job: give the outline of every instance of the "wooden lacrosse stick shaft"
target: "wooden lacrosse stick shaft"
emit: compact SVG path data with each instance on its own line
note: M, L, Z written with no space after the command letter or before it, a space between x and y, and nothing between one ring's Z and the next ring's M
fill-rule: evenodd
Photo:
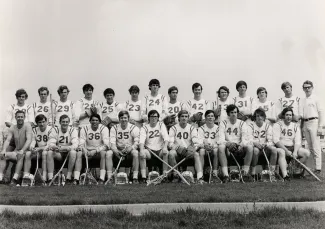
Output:
M70 154L70 151L69 151L60 169L59 170L52 179L52 180L49 184L50 187L53 183L55 179L62 171L65 165Z
M268 168L269 172L269 177L271 183L272 181L271 176L271 172L270 165L269 161L265 152L265 150L263 147L262 151L267 163Z
M305 165L296 158L295 159L292 155L291 158L293 159L301 166L311 175L316 179L316 180L321 182L320 178L319 178Z
M115 176L116 172L117 172L124 157L122 155L120 158L117 166L112 174L112 176ZM105 185L107 185L109 181L109 178L105 183Z
M238 162L233 154L233 153L230 152L230 154L234 160L237 166L239 171L240 177L242 183L245 183L243 179L242 173L241 172L241 168Z

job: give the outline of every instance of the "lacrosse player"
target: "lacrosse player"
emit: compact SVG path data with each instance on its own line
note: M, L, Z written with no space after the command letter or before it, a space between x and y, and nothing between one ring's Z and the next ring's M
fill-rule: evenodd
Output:
M144 104L142 112L142 116L145 121L145 123L148 119L148 114L151 110L155 110L159 113L160 119L161 120L162 120L166 117L167 113L167 101L165 97L159 93L160 84L159 80L155 79L151 79L153 80L150 80L149 85L150 95L146 95L144 99Z
M38 126L32 129L33 133L33 136L32 141L30 145L30 151L26 152L24 164L24 168L23 183L28 182L29 184L31 180L35 178L30 173L31 165L31 161L32 159L36 160L37 158L37 154L41 156L42 160L42 170L43 172L42 177L45 182L47 179L47 171L46 167L47 159L46 161L47 152L48 151L44 150L46 148L49 136L49 132L51 128L48 124L46 116L44 114L40 114L35 117L35 122Z
M277 148L278 156L278 160L279 166L282 172L282 177L289 182L290 178L287 172L287 159L289 162L291 157L298 158L301 162L305 164L310 154L309 150L305 149L301 147L301 134L299 124L293 122L294 113L292 108L286 107L280 115L285 119L281 120L274 124L273 129L273 141ZM300 170L301 173L296 175L303 176L304 170Z
M178 89L176 86L173 86L168 89L168 94L170 99L167 108L167 116L164 118L164 122L167 128L167 130L169 130L171 126L175 125L178 121L176 118L178 112L185 109L184 103L177 101Z
M142 105L143 107L141 100L139 100L139 96L140 90L138 86L134 85L132 85L129 90L129 92L131 96L131 100L126 101L125 106L124 104L124 109L127 110L130 116L129 122L134 125L135 125L139 128L141 128L143 124L143 121L141 111L143 110Z
M263 87L259 87L257 90L257 95L258 99L253 105L253 111L252 109L253 113L256 109L261 108L265 111L266 119L265 121L271 124L275 123L276 119L275 111L275 107L273 102L269 100L267 100L267 90Z
M197 175L197 182L200 184L204 184L203 175L203 171L198 151L199 149L199 141L198 137L197 130L193 125L188 124L189 116L189 112L185 110L181 110L178 114L179 123L175 125L170 129L169 138L169 144L170 150L168 158L169 158L169 163L172 167L176 165L178 160L179 161L184 158L194 158L194 164ZM173 175L173 182L178 182L180 178L174 170Z
M253 111L253 106L254 108L253 102L254 104L254 99L251 97L246 95L247 87L247 83L244 81L238 81L236 85L236 89L239 93L239 95L233 98L233 104L237 106L239 110L238 115L237 113L237 118L243 121L248 121L245 123L249 124L251 122L251 118Z
M210 103L206 100L201 98L202 93L203 89L201 84L199 83L194 83L192 86L192 91L194 95L194 99L188 100L187 103L187 109L190 113L190 120L189 118L190 123L192 123L197 127L198 127L204 124L204 120L202 118L203 115L206 111L207 110L211 109L211 107Z
M263 108L257 108L251 118L255 121L249 124L249 130L250 131L249 135L254 138L252 140L254 148L253 151L253 156L251 166L251 173L255 181L257 180L256 170L256 166L258 162L260 156L263 155L263 149L265 153L270 159L270 167L269 169L271 173L272 178L270 179L275 180L274 172L276 167L277 157L277 150L274 145L273 140L273 130L271 125L265 121L266 119L266 114Z
M307 97L302 99L300 109L300 113L304 122L303 130L308 144L308 147L312 153L314 157L315 167L315 173L320 175L322 163L322 154L320 146L320 137L318 136L322 134L323 118L324 110L320 102L319 98L312 94L313 88L313 83L307 80L303 84L303 89Z
M213 159L212 164L212 170L213 168L212 174L213 180L219 180L218 175L218 143L219 137L218 135L219 129L218 125L215 124L215 112L212 110L207 110L205 113L205 117L206 123L198 129L198 136L201 146L202 146L199 152L200 152L200 157L202 168L204 168L205 156L211 156L206 154L210 153Z
M121 157L125 157L123 161L125 165L132 163L133 179L133 183L138 184L139 162L139 150L138 152L139 144L139 137L140 131L138 127L130 123L129 122L129 115L128 111L120 111L118 116L120 121L120 123L114 126L110 131L110 141L112 146L112 150L116 159L120 160ZM111 164L110 168L111 170L108 169L107 173L111 175L113 166Z
M237 158L244 158L244 164L241 172L246 181L252 181L252 177L249 173L249 169L251 164L253 153L253 146L250 140L248 133L248 126L244 121L237 119L237 115L239 112L238 106L232 104L227 107L226 111L229 119L221 122L219 128L219 159L223 176L224 176L222 180L224 184L229 181L228 166L228 159L231 153Z
M101 106L101 110L102 124L106 126L110 129L111 127L119 122L118 118L118 114L121 109L121 105L118 102L114 101L115 93L113 89L109 88L106 88L103 94L106 100L106 102L101 103L100 108Z
M69 125L76 125L77 122L74 110L74 103L69 100L68 99L69 90L67 86L64 85L60 85L57 91L59 95L60 99L59 101L54 101L54 106L55 106L54 110L55 116L55 121L56 125L62 115L66 115L68 116L70 121Z
M218 96L217 100L212 103L212 108L215 112L215 113L218 118L218 123L219 123L224 120L228 119L227 112L226 114L226 109L228 105L232 104L232 100L230 99L229 98L229 89L225 86L221 86L217 92Z
M40 102L37 102L33 103L32 108L33 106L34 117L35 117L40 114L43 114L48 122L48 125L52 125L52 124L54 120L52 120L51 107L51 101L48 101L49 91L47 87L40 87L38 90L39 98L40 96ZM37 123L36 124L37 126Z
M163 122L158 121L160 116L158 111L154 110L150 110L148 114L149 122L142 127L140 131L140 137L139 141L140 147L140 170L142 178L142 183L146 183L146 160L150 160L152 157L149 150L157 155L161 158L168 164L168 151L167 147L169 139L168 133L166 127ZM163 164L163 173L167 173L167 165Z
M47 147L48 152L47 153L47 161L48 181L50 184L53 177L54 165L54 159L58 161L62 161L64 157L65 157L69 154L68 170L67 175L67 183L71 183L72 172L76 161L77 155L76 149L77 149L79 144L78 135L78 131L74 127L70 127L69 124L71 123L70 119L68 115L65 114L60 116L59 122L60 126L52 128L49 132L49 139Z
M275 106L275 107L277 118L282 119L281 115L284 108L289 107L291 107L295 115L292 119L292 121L298 122L301 117L299 115L300 98L292 94L292 87L291 83L287 82L283 82L285 83L282 83L281 88L285 95L285 96L279 99Z
M99 109L99 102L94 100L93 101L92 94L93 96L94 87L90 84L85 84L82 89L84 94L84 98L82 98L76 102L74 107L75 109L75 113L79 123L79 128L81 128L87 125L89 125L90 121L89 118L92 114L96 114Z
M15 104L10 105L7 110L7 113L5 121L5 125L9 128L13 125L16 125L17 123L16 115L15 115L18 110L20 110L24 112L26 114L24 115L25 119L24 121L25 123L29 122L32 126L33 125L34 117L32 109L32 106L26 104L25 101L26 99L27 101L28 96L27 92L23 89L18 89L15 94L17 101L17 103Z
M14 186L19 185L18 182L19 176L23 166L25 154L28 153L29 148L32 140L32 128L30 124L24 122L26 113L22 110L18 110L15 114L16 124L11 125L8 133L7 138L4 143L2 152L0 154L0 181L3 181L4 171L7 166L8 161L12 161L16 162L16 166L14 175L11 181L10 185ZM15 147L10 146L11 139L12 141L13 139Z

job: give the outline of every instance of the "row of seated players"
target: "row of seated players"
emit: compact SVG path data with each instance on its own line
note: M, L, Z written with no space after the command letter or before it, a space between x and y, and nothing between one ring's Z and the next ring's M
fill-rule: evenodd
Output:
M83 155L91 159L100 159L100 183L112 179L113 161L118 161L120 157L125 157L124 163L132 164L133 183L139 183L139 172L141 173L141 181L146 182L146 162L154 157L152 153L156 154L170 166L174 166L179 161L184 158L192 159L196 173L198 183L203 184L203 169L205 165L207 152L212 157L213 178L218 180L218 169L223 183L229 182L228 161L232 153L238 161L244 161L241 166L243 175L246 181L253 181L256 176L256 167L259 157L265 152L269 158L271 171L273 176L278 163L283 180L289 180L287 169L287 157L296 157L304 164L310 155L310 151L301 147L301 135L299 125L292 121L294 114L292 108L286 108L281 112L284 119L279 121L272 126L265 121L266 116L263 109L257 109L252 117L255 121L248 125L237 117L239 110L234 104L227 106L226 112L229 118L222 121L219 126L215 124L216 115L212 109L204 113L206 123L198 129L189 123L189 111L181 110L178 114L178 123L171 127L168 132L164 123L159 121L159 111L151 110L148 114L149 122L140 129L129 122L129 111L118 112L119 124L112 126L109 134L109 129L101 124L101 117L97 114L90 115L90 124L80 129L80 138L76 128L69 126L70 118L66 115L60 116L60 126L51 128L47 124L47 118L43 115L38 115L36 119L37 127L32 130L30 123L24 123L25 113L17 110L15 117L18 125L12 125L0 156L0 181L2 181L4 172L8 161L17 161L16 168L11 184L16 185L21 171L24 166L23 179L32 179L30 173L31 159L35 159L38 153L42 158L43 179L49 181L53 178L54 160L61 161L69 154L68 164L67 181L78 185L82 163ZM180 179L174 171L171 175L174 181ZM169 169L167 165L163 164L163 174ZM13 138L14 144L10 143Z

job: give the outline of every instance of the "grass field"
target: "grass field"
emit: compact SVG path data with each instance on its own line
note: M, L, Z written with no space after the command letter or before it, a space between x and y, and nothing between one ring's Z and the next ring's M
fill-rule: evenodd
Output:
M126 211L120 210L101 212L81 211L70 215L62 214L57 214L51 215L43 213L31 214L22 214L22 215L7 211L0 214L0 228L30 229L55 228L85 228L89 229L114 228L163 228L167 229L172 228L193 228L197 229L204 228L259 228L286 229L293 228L297 229L314 228L325 228L325 213L318 212L314 210L296 210L298 209L287 210L280 208L266 208L266 209L247 213L225 212L197 211L191 209L175 211L170 213L165 213L149 212L141 216L133 216Z

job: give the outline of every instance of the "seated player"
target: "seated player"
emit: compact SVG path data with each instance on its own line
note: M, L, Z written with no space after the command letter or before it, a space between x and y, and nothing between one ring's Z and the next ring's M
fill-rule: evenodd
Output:
M253 146L248 135L248 126L244 121L237 119L237 115L239 112L238 106L231 104L226 109L229 119L224 121L220 123L219 130L219 159L223 176L222 182L225 183L229 181L228 166L228 158L232 158L230 154L231 152L237 160L239 159L244 159L244 163L242 167L242 174L244 179L248 181L252 181L252 177L249 173L249 169L251 164L253 153Z
M192 91L194 95L193 99L187 101L187 108L185 108L189 111L190 115L190 123L191 123L197 127L198 127L204 124L204 121L202 117L203 115L206 111L207 110L211 109L211 107L210 103L206 100L201 98L202 93L203 89L201 84L199 83L194 83L192 86Z
M189 158L194 158L194 164L197 175L197 183L201 184L205 183L203 179L203 171L198 151L199 147L199 141L197 133L197 129L192 125L188 124L189 116L189 112L185 110L181 110L178 114L179 123L171 127L169 135L169 142L170 140L169 146L171 149L169 153L169 163L172 167L176 165L178 160L179 161L186 157ZM175 171L173 173L173 182L179 181L179 177ZM194 147L194 152L190 149Z
M47 147L48 152L47 155L47 163L48 179L48 183L50 183L53 177L54 169L54 160L63 161L65 157L69 154L68 162L67 183L72 183L72 172L75 165L76 157L77 159L77 154L76 150L79 144L78 133L77 129L69 126L70 122L70 118L66 115L62 115L59 120L60 126L52 128L49 132L49 139Z
M310 151L301 147L301 133L300 129L299 124L293 122L294 113L292 108L288 107L282 111L281 115L284 119L274 124L273 129L273 141L277 147L278 157L278 163L282 173L283 178L289 182L290 178L287 172L287 160L290 160L290 157L298 158L301 162L305 164L307 160L310 155ZM301 170L301 173L296 175L303 176L305 170Z
M211 156L212 168L213 168L212 175L213 181L215 181L219 180L218 175L218 143L217 141L219 140L218 135L219 129L218 125L215 124L215 112L212 110L207 110L205 113L205 117L206 123L198 129L198 136L200 143L202 146L199 152L200 152L200 157L202 168L204 168L206 156L208 152Z
M103 94L106 100L106 102L101 103L100 108L101 106L101 111L100 111L102 119L102 124L108 127L109 129L110 130L112 126L118 123L119 123L118 116L119 111L121 110L121 106L118 102L114 101L115 93L113 89L109 88L106 88Z
M54 110L55 124L58 125L59 123L60 118L62 115L66 115L68 116L70 121L69 125L73 126L71 125L77 126L78 122L78 121L76 118L74 107L74 103L72 101L68 100L69 90L67 86L63 85L60 85L57 91L59 95L60 98L59 101L54 101Z
M172 126L179 122L178 121L176 117L177 117L178 112L185 109L185 104L177 100L178 90L178 88L174 86L173 86L168 89L168 94L170 99L167 108L167 115L164 119L164 122L167 128L167 130L169 130L171 126Z
M92 114L89 119L90 123L82 128L80 132L79 147L80 151L77 152L77 157L75 165L74 176L74 180L73 184L78 184L80 177L80 171L82 167L82 155L87 156L89 160L95 159L96 160L100 159L100 179L99 184L104 184L106 172L106 167L109 163L109 154L108 150L110 145L109 138L109 131L107 127L101 124L101 119L99 114Z
M13 186L19 185L18 182L19 176L23 166L25 154L28 153L29 148L32 140L32 128L30 124L24 122L25 118L25 112L21 110L17 110L15 114L16 124L11 125L9 129L6 141L4 143L2 152L0 154L0 182L4 181L3 180L4 172L7 166L8 161L16 162L15 172L12 179L10 184ZM12 141L13 139L15 147L10 146L11 139Z
M272 126L266 122L266 115L263 108L258 108L254 113L252 119L256 121L250 123L249 128L251 132L250 133L254 147L253 152L253 158L251 164L251 173L254 179L257 180L256 171L256 166L260 157L264 158L263 149L269 160L270 166L271 174L272 178L270 178L274 180L274 172L276 167L277 157L277 151L274 145L273 141L273 137Z
M220 123L222 121L227 119L228 117L226 111L227 106L233 103L231 99L229 99L229 89L225 86L221 86L217 92L218 96L217 100L212 103L212 108L215 112L217 117L218 117L218 123Z
M45 115L41 114L40 114L35 117L35 122L37 125L37 127L33 128L33 136L32 141L30 147L30 151L26 152L24 164L24 173L23 180L24 178L23 184L25 182L29 182L30 184L30 180L34 179L33 175L30 174L31 164L31 160L36 160L37 158L37 153L39 156L39 158L42 158L42 173L43 171L42 177L45 182L47 179L47 171L46 167L47 159L46 160L47 155L47 151L43 149L45 149L46 148L49 136L49 132L51 128L52 127L48 126L47 119Z
M246 122L248 125L251 121L251 117L253 112L252 108L253 110L254 99L251 97L246 95L247 87L247 83L244 81L240 81L236 83L236 88L239 94L239 95L233 98L234 102L232 103L237 106L239 110L238 115L237 113L237 118L243 121L247 121Z
M166 127L162 122L158 121L160 116L157 110L152 110L148 112L149 123L142 127L140 131L140 137L139 141L140 147L140 170L142 179L142 183L146 183L147 179L146 172L146 160L150 160L153 157L149 151L149 150L157 155L161 158L168 164L168 151L167 147L169 139L168 133ZM163 164L163 173L167 173L167 165Z
M117 164L119 159L123 156L125 160L122 161L121 166L127 166L132 165L133 178L133 183L138 184L139 162L139 150L138 152L139 144L139 137L140 131L138 127L130 123L129 122L129 115L128 111L120 111L118 116L120 121L120 123L114 126L110 131L110 135L111 149L113 152L115 157L113 158L117 159L115 164ZM110 172L108 169L108 173L112 174L112 164L110 167ZM112 156L112 153L109 155Z
M52 119L51 108L51 101L48 101L48 99L49 91L47 87L40 87L38 90L39 98L40 96L40 101L38 102L33 103L33 107L34 117L35 117L40 114L42 114L46 117L48 124L48 125L52 125L53 121ZM53 111L54 109L54 104L53 106ZM37 123L36 124L37 126Z
M273 102L269 100L267 100L267 90L263 87L259 87L257 90L257 95L258 99L257 101L255 100L254 102L252 111L254 111L259 108L261 108L265 111L266 119L265 121L272 124L275 123L276 118L275 111L275 107Z
M140 112L144 109L142 107L143 105L141 100L139 100L139 96L140 90L138 86L134 85L132 85L129 90L130 96L131 94L131 99L125 102L124 109L127 110L130 116L129 122L132 124L136 125L139 128L141 128L143 124L142 113Z

